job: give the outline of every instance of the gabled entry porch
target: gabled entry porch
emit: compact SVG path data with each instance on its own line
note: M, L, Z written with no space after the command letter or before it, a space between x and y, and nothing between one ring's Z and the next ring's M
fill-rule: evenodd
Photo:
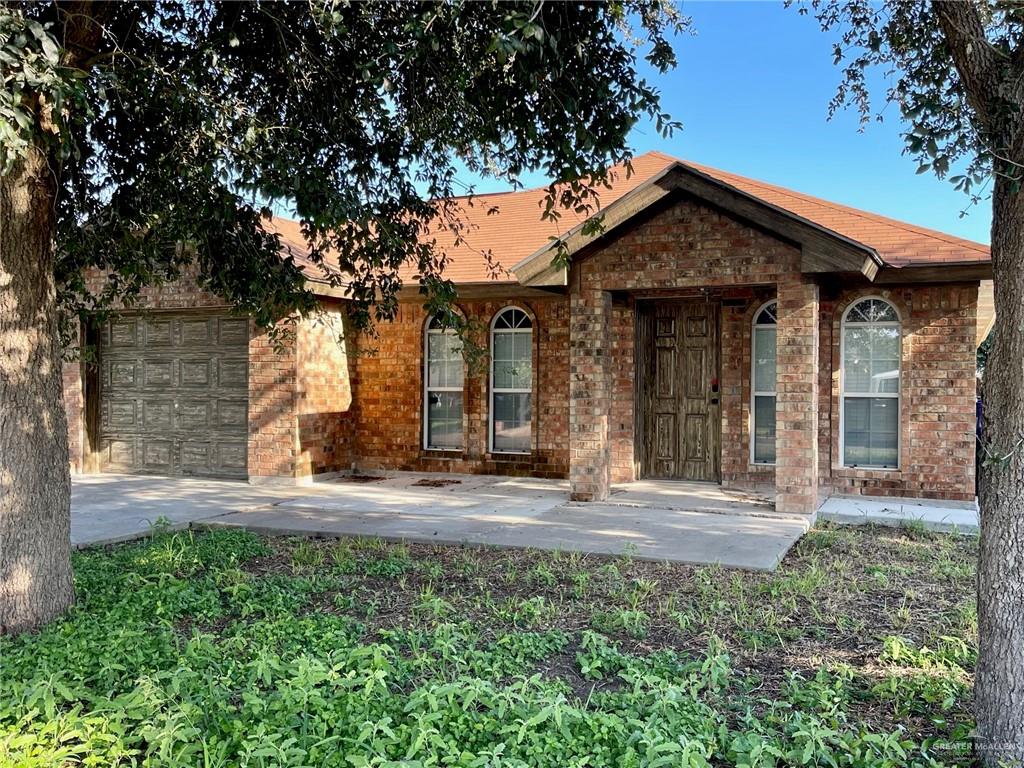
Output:
M780 513L811 514L818 506L818 285L798 274L771 285L707 286L691 290L611 292L599 291L573 299L573 310L588 320L573 324L570 472L574 500L599 501L609 498L614 483L649 480L705 481L727 488L770 492ZM604 320L598 321L591 313L596 305Z

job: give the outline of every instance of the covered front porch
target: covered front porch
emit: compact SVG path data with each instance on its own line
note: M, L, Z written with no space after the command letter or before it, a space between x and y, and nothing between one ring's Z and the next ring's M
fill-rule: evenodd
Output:
M656 481L701 481L725 492L752 492L771 499L775 512L807 516L819 505L819 436L825 431L824 453L827 458L829 423L819 424L821 398L819 368L819 287L814 278L791 272L771 284L705 286L679 289L581 290L571 296L570 486L573 500L591 502L615 500L626 482L639 486ZM588 263L579 266L583 286Z

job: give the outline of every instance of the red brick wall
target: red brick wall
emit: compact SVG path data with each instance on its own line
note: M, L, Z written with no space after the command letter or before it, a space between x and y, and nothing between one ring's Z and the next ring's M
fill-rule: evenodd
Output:
M298 444L296 415L297 397L296 341L294 337L284 341L272 339L268 332L253 328L249 344L249 414L248 471L250 480L261 478L291 478L297 475Z
M705 206L683 199L638 224L589 256L581 264L579 288L650 293L671 292L689 288L775 284L781 276L797 272L800 255L798 249Z
M774 290L762 289L735 290L725 294L722 305L721 331L722 453L722 482L724 487L775 489L775 469L773 465L751 464L750 442L751 410L751 378L752 331L755 312L768 300L775 297Z
M820 495L835 492L970 500L974 493L974 428L976 285L910 287L880 291L876 286L835 287L833 278L820 295L798 301L800 316L785 345L802 344L800 360L811 367L778 387L788 389L790 436L783 470L789 484L800 489L804 505L813 504L815 475ZM714 211L691 202L678 202L615 238L575 264L570 283L582 313L579 325L574 324L573 353L588 350L574 366L573 391L587 397L571 430L581 447L583 498L602 483L633 480L634 376L634 299L618 295L608 310L592 303L609 290L645 297L701 295L696 290L709 287L714 298L721 299L722 475L726 487L775 487L776 468L750 463L750 356L753 313L763 302L776 296L778 283L794 286L793 291L818 293L812 282L797 279L797 250ZM846 469L839 465L839 322L852 299L871 294L892 298L904 320L900 471ZM606 411L589 406L607 387L611 400ZM595 469L605 450L609 464L606 482ZM813 329L817 312L818 343L811 343L802 329ZM818 435L807 444L793 442L808 435ZM607 361L593 350L609 350ZM785 355L780 331L780 355Z
M780 511L806 513L814 512L818 507L819 435L818 380L820 360L818 323L819 317L819 285L806 275L789 275L780 279L778 286L776 448L776 509Z
M73 474L84 472L84 393L82 375L82 364L78 357L78 347L67 352L72 359L65 361L62 368L63 393L68 425L69 459L70 469ZM79 343L77 332L75 342Z
M278 349L254 327L250 342L250 475L296 477L357 467L566 477L570 472L570 440L607 463L603 478L593 462L581 462L596 484L634 480L634 297L699 295L705 287L721 302L722 477L726 486L757 487L774 486L775 468L750 464L750 348L753 311L776 293L776 285L796 279L797 249L693 202L678 202L614 239L574 266L571 285L580 309L597 308L570 329L570 296L463 301L460 310L481 325L475 341L487 347L489 322L498 310L514 303L534 316L534 449L528 457L488 455L488 371L467 372L464 398L466 447L457 454L422 450L423 310L418 302L402 302L396 321L379 326L379 339L357 338L344 349L335 342L344 319L340 303L326 301L324 319L299 323L293 341ZM818 303L817 422L818 490L829 492L970 499L974 489L974 382L977 285L888 288L828 284L822 288ZM894 302L903 320L901 435L901 467L894 471L845 469L839 455L839 347L841 315L853 299L878 294ZM224 302L186 279L146 291L139 306L163 309L224 307ZM79 362L65 364L64 379L73 469L82 469L82 389ZM803 380L789 382L801 397L808 394ZM570 389L578 397L570 429ZM789 457L803 467L803 456Z
M297 404L298 456L297 475L304 476L349 470L352 466L355 431L355 420L350 373L353 361L347 356L344 335L344 309L339 301L324 300L322 315L303 321L299 326L297 336Z
M612 398L610 416L611 462L611 483L627 482L635 479L635 462L634 441L636 381L635 356L636 321L634 303L613 303L610 339L612 365L611 374Z
M602 485L635 479L633 458L635 365L634 358L634 299L616 299L604 323L595 300L608 291L629 292L635 297L701 297L701 289L712 288L714 298L752 301L770 291L765 287L756 292L749 286L772 286L786 276L798 274L799 250L695 201L683 200L669 205L575 263L570 281L574 309L580 308L581 322L573 321L574 389L586 394L589 402L599 400L606 385L612 397L607 413L590 406L579 408L571 436L578 445L579 476L573 478L579 498L601 497ZM723 308L722 341L745 337L744 347L723 343L721 369L723 431L722 480L728 484L774 484L774 469L749 466L749 443L746 438L749 391L744 383L749 377L749 326L746 316L753 308L742 304ZM606 478L595 467L602 455L601 440L608 441L609 470ZM600 356L602 348L611 351L607 361Z
M359 469L394 469L564 477L569 467L566 443L568 400L567 348L568 344L568 302L562 297L521 300L470 300L459 302L459 310L480 326L473 338L478 345L489 346L489 325L499 309L515 304L534 317L533 450L529 456L490 454L488 450L488 375L485 362L481 371L466 371L464 396L465 448L459 453L423 450L423 351L426 316L419 302L401 302L396 320L378 326L379 338L361 337L354 361L353 391L356 429L355 462Z
M823 460L819 480L825 491L837 493L969 500L974 498L975 431L977 284L969 285L922 286L883 290L870 286L841 290L822 303L820 328L822 381L820 407L823 421L831 430L822 430L819 446L823 456L830 456L830 462ZM900 312L902 335L901 363L900 462L899 470L871 470L843 468L840 450L840 396L839 381L841 318L851 303L867 295L888 299Z

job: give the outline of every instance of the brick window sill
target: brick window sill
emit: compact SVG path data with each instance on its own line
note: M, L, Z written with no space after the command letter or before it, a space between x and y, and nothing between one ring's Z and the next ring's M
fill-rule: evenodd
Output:
M444 461L463 460L466 458L466 452L462 449L445 450L435 449L421 449L419 455L419 459Z
M486 460L498 463L519 463L528 462L533 460L533 452L514 453L508 452L491 452L486 454Z
M901 469L897 468L890 469L872 468L857 468L838 465L832 465L832 476L836 478L899 481L903 480L903 473Z

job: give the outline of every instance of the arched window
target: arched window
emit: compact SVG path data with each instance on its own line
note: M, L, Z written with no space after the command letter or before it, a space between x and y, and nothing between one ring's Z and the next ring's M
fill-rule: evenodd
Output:
M756 464L774 464L776 459L776 346L777 302L771 301L761 307L755 315L752 333L751 374L751 461Z
M464 445L463 410L464 369L461 343L454 330L442 328L435 317L427 325L424 337L424 415L423 440L425 449L442 450L461 450Z
M844 466L893 469L899 466L899 433L901 332L900 317L891 303L879 298L865 298L854 303L845 313L842 322L842 363L841 378L842 460Z
M531 319L521 308L511 307L499 311L491 323L491 361L489 425L490 451L500 453L527 453L531 449L533 336Z

